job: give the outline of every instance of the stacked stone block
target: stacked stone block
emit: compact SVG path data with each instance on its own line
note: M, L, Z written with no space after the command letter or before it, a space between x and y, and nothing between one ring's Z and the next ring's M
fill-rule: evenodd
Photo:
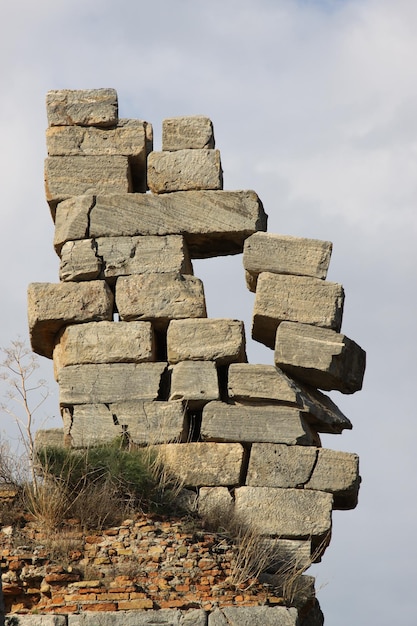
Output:
M29 324L33 351L54 360L66 437L76 447L92 445L126 434L136 445L157 444L168 469L179 478L202 514L218 521L231 513L289 555L303 551L303 566L319 557L330 537L332 508L354 508L359 488L358 456L322 449L319 433L339 433L353 425L320 389L353 393L361 388L366 355L358 345L340 333L344 298L343 286L326 281L332 245L328 242L265 233L267 217L255 191L224 191L219 151L215 149L211 120L201 116L164 120L161 152L152 152L151 125L137 120L117 120L117 97L113 89L78 92L58 91L48 93L48 156L45 172L46 194L55 223L54 247L60 258L60 284L33 284L29 288ZM203 283L193 275L192 259L242 253L248 288L255 293L252 338L274 349L275 366L247 364L243 321L207 318Z

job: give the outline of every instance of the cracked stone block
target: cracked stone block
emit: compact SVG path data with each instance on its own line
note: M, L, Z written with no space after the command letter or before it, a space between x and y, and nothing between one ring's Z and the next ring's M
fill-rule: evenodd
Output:
M314 277L320 279L326 279L332 250L332 242L267 233L256 233L245 241L243 255L243 264L245 269L247 285L250 291L255 292L258 276L261 272L267 272L279 274L285 274Z
M210 401L219 400L219 386L216 366L214 362L206 361L183 361L171 367L171 383L170 400L180 400L184 401L187 407L194 410L200 409Z
M56 252L60 257L63 245L68 241L81 240L88 238L90 212L95 203L95 198L91 195L84 195L71 198L62 202L57 205L56 210L52 214L55 223L54 246Z
M31 283L28 288L28 317L31 346L34 352L52 359L53 350L58 332L65 326L75 324L92 321L112 320L113 314L113 294L104 281L91 281L87 283Z
M311 477L304 487L307 489L313 489L332 493L334 497L334 509L352 509L356 507L358 499L358 493L360 484L359 467L359 458L357 454L325 449L319 449L317 462Z
M72 414L71 418L66 417L64 421L66 434L70 438L72 447L77 448L88 448L88 447L112 442L123 434L122 426L116 424L108 405L96 403L88 404L76 405L72 407Z
M366 352L353 341L344 335L331 330L305 324L284 322L278 328L276 336L275 351L275 363L288 374L312 386L327 390L335 390L349 394L360 390L362 386L366 363Z
M117 278L115 294L116 305L120 318L125 321L138 320L151 320L156 328L163 330L167 328L170 321L174 319L206 317L206 306L203 285L200 279L193 276L171 273L152 273Z
M149 154L147 165L147 178L149 189L156 194L179 191L202 190L221 190L223 186L223 175L219 150L202 150L192 149L190 150L179 150L171 152L153 152Z
M108 88L102 88L100 89L78 90L54 90L48 91L46 98L46 105L48 121L49 126L55 126L74 125L87 126L110 127L116 125L118 120L118 100L116 90Z
M88 404L111 403L135 400L154 400L158 398L162 375L166 368L167 364L162 362L156 363L128 363L94 364L73 365L62 368L59 373L60 399L60 406L69 406L77 404Z
M201 429L201 437L205 440L249 443L258 442L285 443L291 445L311 445L313 441L313 434L306 423L301 411L293 407L274 405L245 405L237 404L233 405L220 402L209 402L203 410Z
M188 149L213 149L215 145L213 126L212 122L208 117L195 115L197 116L187 116L168 118L163 120L162 125L162 151L170 151Z
M188 319L172 321L169 325L167 335L167 343L168 359L170 363L177 363L183 361L214 361L218 365L224 365L234 362L246 361L244 323L237 320L208 318L206 319Z
M74 241L68 241L62 246L59 276L60 280L64 282L71 281L87 281L96 279L100 276L102 268L102 261L98 257L94 240L89 239Z
M304 486L309 480L312 474L317 458L317 448L309 446L310 447L267 444L264 443L260 444L254 443L251 449L248 471L246 482L247 486L260 487L268 487L295 488L299 486Z
M284 321L298 322L331 329L339 332L342 320L344 297L343 287L339 284L325 281L310 277L282 275L264 272L259 275L255 299L252 332L253 339L274 349L276 332L280 323Z

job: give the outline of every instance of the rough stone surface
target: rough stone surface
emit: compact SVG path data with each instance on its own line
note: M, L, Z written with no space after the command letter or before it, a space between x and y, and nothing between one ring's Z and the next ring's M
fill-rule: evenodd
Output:
M56 370L69 365L92 363L111 363L124 362L141 363L155 360L155 344L153 330L150 322L111 322L104 321L68 326L59 337L55 347L53 357Z
M189 319L172 321L168 327L167 342L168 359L171 364L189 360L196 361L214 361L219 365L224 365L229 363L246 361L244 326L243 322L236 320L207 318L209 319Z
M91 281L87 283L63 283L59 284L45 283L32 283L28 289L28 314L30 338L33 351L51 359L57 333L62 327L67 325L92 321L111 320L113 315L113 295L108 286L102 281Z
M53 211L58 203L73 196L102 193L118 193L129 192L133 191L129 161L126 156L83 156L49 157L45 160L45 188L46 198Z
M234 503L230 492L227 487L200 487L197 504L198 513L208 524L214 528L218 528L224 524L233 513L233 509Z
M156 625L177 626L207 626L207 616L204 610L197 609L186 611L182 611L174 609L163 609L159 610L133 611L104 612L96 613L90 611L76 615L68 615L68 626L152 626Z
M4 617L4 626L67 626L67 620L66 616L60 615L10 615Z
M150 190L157 194L169 192L196 190L221 190L223 186L223 176L219 150L199 150L179 150L172 152L150 152L148 159L147 179Z
M352 429L352 425L350 421L340 410L333 401L329 397L312 387L297 383L301 391L307 421L317 432L324 433L340 434L345 429Z
M167 470L179 479L185 487L210 486L231 486L238 485L243 461L243 447L237 443L232 444L226 443L222 444L202 442L204 443L164 444L158 447L161 458Z
M181 234L185 236L192 258L206 258L226 254L236 254L242 252L244 240L258 230L265 230L267 219L259 198L254 191L187 191L160 195L148 194L127 194L99 195L90 215L90 237Z
M52 446L59 447L64 445L64 430L61 428L54 428L52 429L40 429L36 431L35 436L35 448L38 449L42 448L46 446Z
M310 479L317 459L318 452L315 447L290 446L279 444L258 444L254 443L251 449L248 471L246 482L247 486L260 487L269 487L294 488L306 485Z
M47 93L46 99L46 103L48 122L49 126L57 126L72 125L89 126L108 127L116 125L118 120L118 105L117 92L113 89L104 88L102 89L80 90L52 90Z
M232 405L221 402L210 402L204 407L201 428L202 439L216 441L233 441L249 443L256 442L285 443L291 445L310 445L312 441L312 435L309 430L300 411L291 407L275 405Z
M356 454L326 449L319 449L318 454L317 463L310 479L305 486L306 489L312 489L334 493L334 509L350 509L355 508L358 498L358 493L360 481L359 472L359 458Z
M90 195L78 196L59 203L55 210L51 211L55 222L54 247L59 256L65 242L69 241L86 239L88 237L90 212L95 202L95 198Z
M285 538L320 537L329 532L331 527L332 494L323 492L300 489L284 489L265 487L241 487L235 490L235 512L245 523L249 524L262 535L273 535Z
M167 364L162 362L156 363L122 363L73 365L62 368L59 374L60 396L60 404L67 407L76 404L107 403L145 399L154 400L158 398L161 377Z
M203 286L202 282L197 277L173 273L148 274L134 275L118 278L116 285L116 306L121 320L129 321L134 320L151 320L157 328L165 329L168 325L170 320L177 319L206 317L206 307Z
M208 626L300 626L297 609L293 608L260 606L258 607L225 607L221 609L217 609L209 615Z
M337 390L343 393L354 393L362 388L366 362L366 354L356 343L345 336L334 331L304 324L284 322L278 327L276 336L275 351L275 363L282 369L291 375L315 387L326 390Z
M188 149L213 149L215 145L213 126L212 122L208 117L195 115L197 116L188 116L169 118L163 120L162 125L162 151L170 151Z
M332 242L266 233L255 233L244 242L243 263L246 273L246 282L250 291L256 291L258 275L263 272L308 276L322 279L326 278L332 250Z
M63 245L61 252L61 260L59 274L60 280L65 282L70 281L87 281L99 278L102 268L102 261L98 257L95 242L91 239L84 239L86 240L68 241Z
M328 328L339 331L342 320L344 297L343 287L339 284L308 277L281 275L263 272L258 278L254 309L252 333L252 338L271 348L275 348L275 337L278 326L283 321L293 321Z
M185 401L187 407L191 409L201 409L207 402L219 399L219 388L217 370L214 362L204 361L183 361L173 366L171 373L171 385L170 400L181 400Z
M299 574L310 566L312 562L312 546L310 540L279 539L271 537L262 537L259 542L259 549L264 551L270 560L270 564L268 565L267 572L273 574L281 574L284 572L291 572Z
M110 443L123 434L121 426L115 424L112 413L108 405L97 403L89 404L75 405L70 413L66 408L62 410L63 415L64 429L66 437L70 437L71 446L75 448L86 448L100 444Z

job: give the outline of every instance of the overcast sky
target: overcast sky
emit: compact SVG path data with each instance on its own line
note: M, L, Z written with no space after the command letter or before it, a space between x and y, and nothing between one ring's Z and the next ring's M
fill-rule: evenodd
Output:
M27 337L26 290L29 282L57 282L59 261L52 248L53 228L43 190L44 133L46 128L45 95L49 89L113 87L118 91L120 117L142 118L154 124L156 150L160 149L161 119L177 115L204 114L213 119L217 146L221 152L226 189L255 189L269 215L269 232L331 240L334 248L328 279L344 284L346 297L342 331L368 352L364 389L353 396L331 395L354 424L353 431L322 439L326 447L360 453L362 482L358 509L335 513L333 538L321 564L315 567L319 600L329 626L416 624L416 420L414 399L416 382L417 138L417 4L414 0L157 0L150 2L139 0L14 0L3 5L0 26L1 221L0 264L2 271L2 303L0 323L0 345L5 346L19 335ZM245 320L250 362L273 363L273 353L250 340L253 295L246 290L241 256L195 263L195 274L204 280L209 316ZM43 358L42 371L54 393L47 410L57 416L58 399L50 362ZM2 416L1 429L10 432L8 421Z

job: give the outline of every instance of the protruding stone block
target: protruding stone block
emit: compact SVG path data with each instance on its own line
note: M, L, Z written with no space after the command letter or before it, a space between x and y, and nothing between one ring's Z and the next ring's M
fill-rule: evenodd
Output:
M197 116L188 116L169 118L163 120L162 125L162 151L172 151L188 149L213 149L215 145L213 126L212 122L208 117L195 115Z
M141 400L154 400L158 399L161 377L167 364L162 362L156 363L122 363L73 365L62 368L59 373L60 397L60 405L69 406L77 404L106 404L124 401Z
M304 486L310 479L317 459L318 449L314 447L291 446L279 444L253 443L251 450L246 485L256 487L268 487L295 488Z
M72 324L94 321L111 320L113 316L113 294L104 281L92 281L87 283L62 283L58 284L44 283L32 283L28 289L28 314L30 338L33 351L43 356L51 358L57 334L62 327Z
M366 353L353 341L343 335L331 330L305 324L284 322L278 327L275 348L275 361L277 365L289 374L315 387L326 390L338 390L344 393L354 393L362 388L363 379L366 362Z
M252 332L252 338L271 348L275 348L275 337L277 328L282 321L291 321L314 325L339 331L342 320L344 297L343 287L339 284L308 277L282 275L265 272L259 275L255 299Z
M262 535L273 535L283 538L322 537L331 530L332 494L323 492L300 489L285 489L265 487L241 487L235 490L235 510L236 516L241 518L243 522L251 526Z
M298 612L296 608L259 606L237 607L239 606L226 606L221 608L217 608L208 616L208 626L267 626L299 626Z
M98 195L90 214L90 237L183 234L188 244L191 258L207 258L224 254L236 254L242 252L244 240L258 230L265 230L267 219L259 198L254 191L188 191L160 195L148 194L116 194L104 196Z
M171 387L170 400L183 400L190 409L199 409L210 401L219 400L219 386L216 366L214 362L206 361L184 361L173 365L171 375Z
M149 189L156 194L170 192L196 190L221 190L223 186L223 176L219 150L196 150L180 150L172 152L150 152L148 160L147 178Z
M359 472L359 458L356 454L325 449L319 449L317 461L310 479L305 485L306 489L318 490L332 493L334 497L334 509L353 509L357 504L360 481Z
M91 239L84 239L76 241L67 241L63 246L61 252L61 260L59 274L60 280L65 282L70 281L87 281L96 279L100 276L102 268L102 262L97 255L96 243Z
M73 197L60 203L52 213L55 223L54 247L59 256L61 253L61 249L66 241L81 240L88 238L90 212L95 203L95 198L91 195Z
M137 363L155 361L155 344L152 326L150 322L111 322L104 321L69 326L62 332L55 347L53 356L55 368L58 372L64 366L93 363L107 363L128 362Z
M116 285L116 304L121 320L129 321L134 320L151 320L157 329L165 329L168 325L170 320L177 319L206 317L206 306L202 281L195 277L175 273L157 274L150 274L134 275L118 278Z
M121 156L68 156L66 157L48 157L45 161L45 188L46 198L51 207L51 211L54 211L58 203L73 196L103 193L118 193L129 192L133 191L129 161L127 157Z
M226 441L247 443L258 442L285 443L291 445L311 445L313 441L313 436L305 422L302 413L298 410L291 407L275 405L232 405L221 402L210 402L204 407L201 428L202 439L216 441Z
M321 279L326 279L332 250L332 242L267 233L255 233L244 242L243 263L246 273L246 282L250 291L256 291L258 275L263 272L315 277Z
M46 102L48 122L49 126L60 126L73 125L107 127L116 126L118 119L118 105L117 92L113 89L106 89L76 90L53 90L48 92L46 98Z
M177 477L185 486L233 486L239 484L240 475L243 459L243 447L239 444L192 443L184 444L169 444L158 447L159 456L167 471Z

